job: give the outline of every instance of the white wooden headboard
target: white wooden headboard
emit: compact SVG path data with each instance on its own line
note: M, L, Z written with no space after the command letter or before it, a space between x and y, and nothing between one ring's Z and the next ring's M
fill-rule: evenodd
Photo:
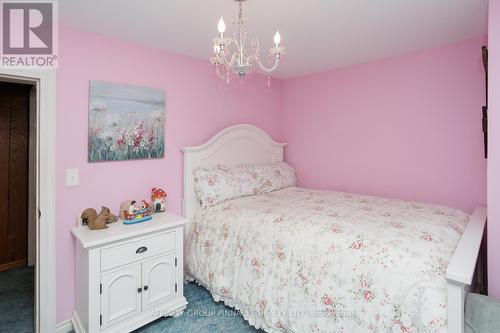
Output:
M283 150L286 144L276 142L263 130L255 126L242 124L229 127L219 132L206 142L198 146L181 148L184 156L184 176L183 199L183 215L192 220L196 213L200 208L200 203L195 192L194 183L193 170L198 167L210 167L218 165L233 166L241 164L254 164L273 163L283 161Z

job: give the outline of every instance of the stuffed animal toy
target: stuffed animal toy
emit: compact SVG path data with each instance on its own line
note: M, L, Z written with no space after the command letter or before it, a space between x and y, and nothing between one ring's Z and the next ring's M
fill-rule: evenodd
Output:
M113 219L114 216L107 207L102 207L101 211L94 220L89 220L88 227L92 230L98 230L108 228L107 224L109 219Z
M83 226L89 225L90 221L94 221L97 217L97 213L95 209L91 208L88 208L84 210L81 215L82 223Z
M159 189L153 188L152 191L151 195L152 205L155 212L164 212L166 209L166 201L167 193L161 189Z
M113 223L118 221L119 219L119 217L111 213L110 214L110 215L107 221L107 223Z
M110 212L109 208L103 206L101 212L97 214L96 210L92 208L88 208L83 211L81 215L83 226L87 225L91 230L97 230L107 228L107 223L112 223L117 221L119 219L115 215Z

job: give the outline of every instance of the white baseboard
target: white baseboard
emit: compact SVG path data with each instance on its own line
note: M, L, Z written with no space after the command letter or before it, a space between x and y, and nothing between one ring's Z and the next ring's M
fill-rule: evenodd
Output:
M71 319L71 318L61 322L56 325L56 333L68 333L73 331L73 325Z
M81 321L77 312L75 311L73 311L72 318L71 317L72 325L73 329L75 333L84 333L86 332Z

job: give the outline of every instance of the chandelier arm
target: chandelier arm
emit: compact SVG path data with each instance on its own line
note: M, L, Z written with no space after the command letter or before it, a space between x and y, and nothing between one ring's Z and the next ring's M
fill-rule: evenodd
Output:
M221 73L220 68L221 65L216 65L216 73L219 78L223 80L228 81L229 72L225 66L223 65L226 68L225 73Z
M242 63L246 61L245 56L245 52L246 38L246 34L242 34L242 45L243 45L241 53L241 57Z
M221 64L224 65L226 65L227 61L226 55L224 51L221 51L218 56L219 56L220 61L221 59Z
M233 67L234 65L237 61L238 53L234 53L231 58L231 61L226 65L229 67Z
M233 35L232 42L234 42L236 46L238 53L239 51L239 50L242 46L240 42L240 40L241 39L237 38L237 31L235 31L237 30L233 31Z
M254 48L254 52L256 56L256 58L259 58L260 54L260 42L258 38L254 38L253 41L254 45L255 44Z
M241 29L241 25L240 23L239 32L239 37L238 39L240 46L238 50L238 56L239 60L238 60L241 65L243 62L244 51L245 45L245 40L242 33Z
M219 56L222 61L222 63L226 68L227 69L233 65L234 63L234 53L231 57L229 61L228 58L228 52L230 55L229 48L227 46L225 50L220 52Z
M252 55L251 55L247 58L246 62L247 60L247 64L253 63L254 61L258 61L258 57L254 54Z
M259 58L258 63L260 67L264 72L268 73L272 72L277 69L277 68L279 64L279 58L275 58L275 62L273 66L269 68L264 65L260 60Z

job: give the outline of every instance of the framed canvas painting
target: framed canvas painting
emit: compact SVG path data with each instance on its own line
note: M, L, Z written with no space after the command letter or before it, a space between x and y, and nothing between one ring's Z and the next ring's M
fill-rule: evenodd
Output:
M109 161L118 161L140 159L156 159L164 157L165 149L165 94L164 90L96 81L90 81L89 115L88 162Z

